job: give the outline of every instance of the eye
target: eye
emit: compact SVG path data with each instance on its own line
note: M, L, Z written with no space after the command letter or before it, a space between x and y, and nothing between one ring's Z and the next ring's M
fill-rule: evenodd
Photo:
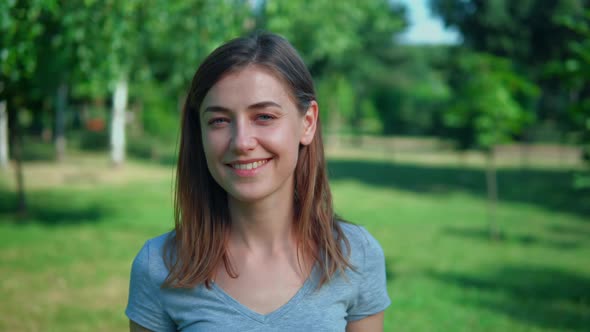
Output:
M264 114L259 114L256 116L256 120L263 122L268 122L277 118L273 115L269 114L262 113Z
M221 117L216 117L218 118L213 118L208 121L208 125L215 127L221 127L228 123L229 123L229 119Z

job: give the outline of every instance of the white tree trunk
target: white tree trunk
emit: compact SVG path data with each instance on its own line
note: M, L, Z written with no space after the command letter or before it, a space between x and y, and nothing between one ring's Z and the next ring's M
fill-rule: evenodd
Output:
M6 101L0 101L0 168L7 168L9 159L8 146L8 114L6 108Z
M66 146L65 131L65 118L67 98L68 89L66 83L61 83L57 91L56 106L55 140L56 156L58 161L62 161L65 157Z
M125 157L125 115L127 103L128 92L127 79L124 76L117 81L113 97L113 110L111 126L111 134L110 138L111 148L111 160L115 166L121 165L124 161Z

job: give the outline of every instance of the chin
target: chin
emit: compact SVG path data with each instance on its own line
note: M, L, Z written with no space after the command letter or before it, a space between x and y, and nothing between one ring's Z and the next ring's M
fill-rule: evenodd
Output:
M264 194L260 193L248 193L234 192L230 192L232 193L228 193L228 196L237 201L244 203L255 203L262 200L268 196Z
M240 202L249 203L254 203L265 198L270 194L270 190L264 190L267 188L261 188L258 186L254 186L250 183L243 186L234 186L227 188L225 188L229 198L233 199Z

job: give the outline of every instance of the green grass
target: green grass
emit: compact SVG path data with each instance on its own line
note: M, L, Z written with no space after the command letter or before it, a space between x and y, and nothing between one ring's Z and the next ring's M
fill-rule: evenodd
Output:
M477 168L396 164L383 161L332 159L329 165L337 210L344 218L366 226L382 244L387 260L388 289L393 303L386 312L385 331L587 331L590 324L590 198L589 192L577 192L570 188L571 174L565 171L536 169L528 171L505 169L499 171L500 195L497 217L502 236L496 241L490 241L487 232L487 211L483 171ZM127 320L123 313L126 303L130 263L145 240L172 228L170 169L162 169L161 176L155 176L152 165L147 177L130 181L52 186L34 185L42 179L28 173L30 213L25 220L16 220L10 212L16 198L7 174L0 174L0 313L0 331L74 331L127 330Z

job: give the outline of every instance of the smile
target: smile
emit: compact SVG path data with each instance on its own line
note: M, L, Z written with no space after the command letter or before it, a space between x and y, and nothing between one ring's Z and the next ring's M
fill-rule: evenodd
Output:
M252 162L244 163L238 162L229 164L229 166L235 169L240 170L251 170L256 169L267 163L270 159L263 159L265 160L260 160Z

